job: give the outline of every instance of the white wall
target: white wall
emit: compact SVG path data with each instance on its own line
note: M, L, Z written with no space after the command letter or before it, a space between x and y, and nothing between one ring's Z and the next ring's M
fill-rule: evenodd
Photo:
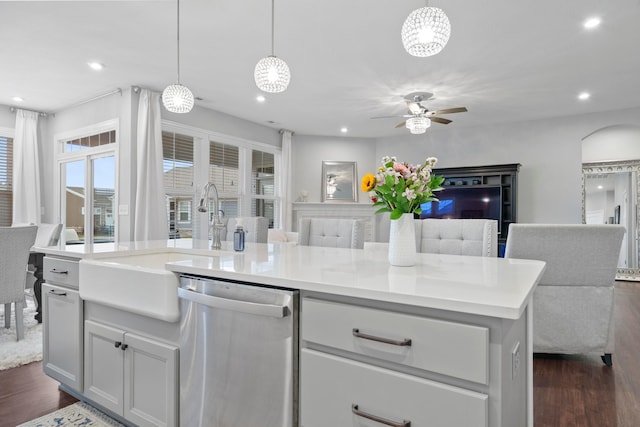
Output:
M627 124L608 126L597 130L584 137L582 144L582 163L597 162L635 160L640 159L640 126Z
M292 197L294 201L298 200L303 190L308 191L308 202L321 202L321 186L324 181L322 175L322 161L353 161L357 162L356 171L358 203L369 203L368 195L360 190L360 178L367 172L375 172L376 164L375 149L376 145L374 139L362 138L345 138L326 136L308 136L294 134L292 138L292 151L293 165L292 178L293 182L292 189Z
M394 138L381 138L376 141L376 160L385 155L396 155L398 159L416 163L421 162L428 156L439 157L437 168L516 163L522 164L518 178L518 221L541 223L580 223L582 216L581 175L582 155L581 148L582 138L598 129L620 123L640 125L640 108L609 112L508 124L456 129L455 124L438 128L435 123L424 135L406 135Z

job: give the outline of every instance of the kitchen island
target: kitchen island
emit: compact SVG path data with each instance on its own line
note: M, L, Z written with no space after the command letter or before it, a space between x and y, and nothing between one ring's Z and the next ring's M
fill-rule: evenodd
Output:
M82 318L91 325L97 321L130 329L143 338L155 338L178 353L180 311L178 307L177 278L181 274L297 290L300 294L299 345L295 352L299 385L293 405L293 424L307 427L333 425L425 425L424 419L435 425L520 426L532 425L531 295L545 267L543 262L445 255L418 254L415 267L390 267L384 251L343 249L270 244L247 244L247 250L238 254L225 245L220 251L210 251L205 243L183 239L164 242L140 242L120 244L97 244L92 247L40 248L51 260L79 260L79 299L83 303ZM161 269L167 279L162 294L167 296L147 308L141 296L154 293L144 273L156 274ZM164 425L176 425L179 419L178 396L167 396L177 409L168 415ZM86 396L86 384L75 388L76 394ZM128 282L126 276L143 273L136 281ZM86 381L86 342L83 356ZM121 279L108 281L111 272ZM175 314L166 316L164 305ZM180 382L169 375L167 381ZM148 425L161 425L150 420Z

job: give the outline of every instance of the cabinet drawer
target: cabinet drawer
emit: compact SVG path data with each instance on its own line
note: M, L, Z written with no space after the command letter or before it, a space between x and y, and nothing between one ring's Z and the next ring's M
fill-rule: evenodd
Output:
M482 384L488 384L489 332L488 328L370 308L324 301L311 298L304 298L302 312L302 340L312 342L409 366L443 374ZM393 341L392 343L379 342L371 339L377 337Z
M43 276L45 281L49 283L54 283L68 286L75 289L79 289L79 266L78 261L75 261L45 256L43 262Z
M378 427L385 424L370 420L353 412L353 405L357 405L357 410L391 421L398 424L386 424L404 426L403 422L410 422L411 427L435 426L450 427L486 427L488 422L488 396L483 394L400 373L308 349L302 349L300 358L301 380L301 425L305 427L324 427L328 426L355 427Z

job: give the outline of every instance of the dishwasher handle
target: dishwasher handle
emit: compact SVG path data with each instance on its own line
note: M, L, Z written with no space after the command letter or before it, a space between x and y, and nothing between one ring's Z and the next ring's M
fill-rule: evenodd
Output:
M211 307L230 310L244 313L278 318L282 318L289 315L288 305L278 305L231 299L209 295L184 288L178 288L178 296L180 298Z

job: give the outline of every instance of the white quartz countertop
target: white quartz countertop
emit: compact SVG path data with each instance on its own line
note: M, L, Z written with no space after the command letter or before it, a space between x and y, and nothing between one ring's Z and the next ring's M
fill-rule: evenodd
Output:
M385 248L375 246L362 250L303 246L280 244L247 244L245 252L233 252L228 242L223 242L223 250L209 250L207 242L185 239L166 241L115 243L105 243L90 245L73 245L35 249L47 254L82 259L97 259L168 251L186 253L194 256L166 263L163 268L173 272L243 281L310 291L489 316L501 318L516 319L521 316L544 270L544 263L540 261L430 254L417 254L417 264L412 267L390 267Z

